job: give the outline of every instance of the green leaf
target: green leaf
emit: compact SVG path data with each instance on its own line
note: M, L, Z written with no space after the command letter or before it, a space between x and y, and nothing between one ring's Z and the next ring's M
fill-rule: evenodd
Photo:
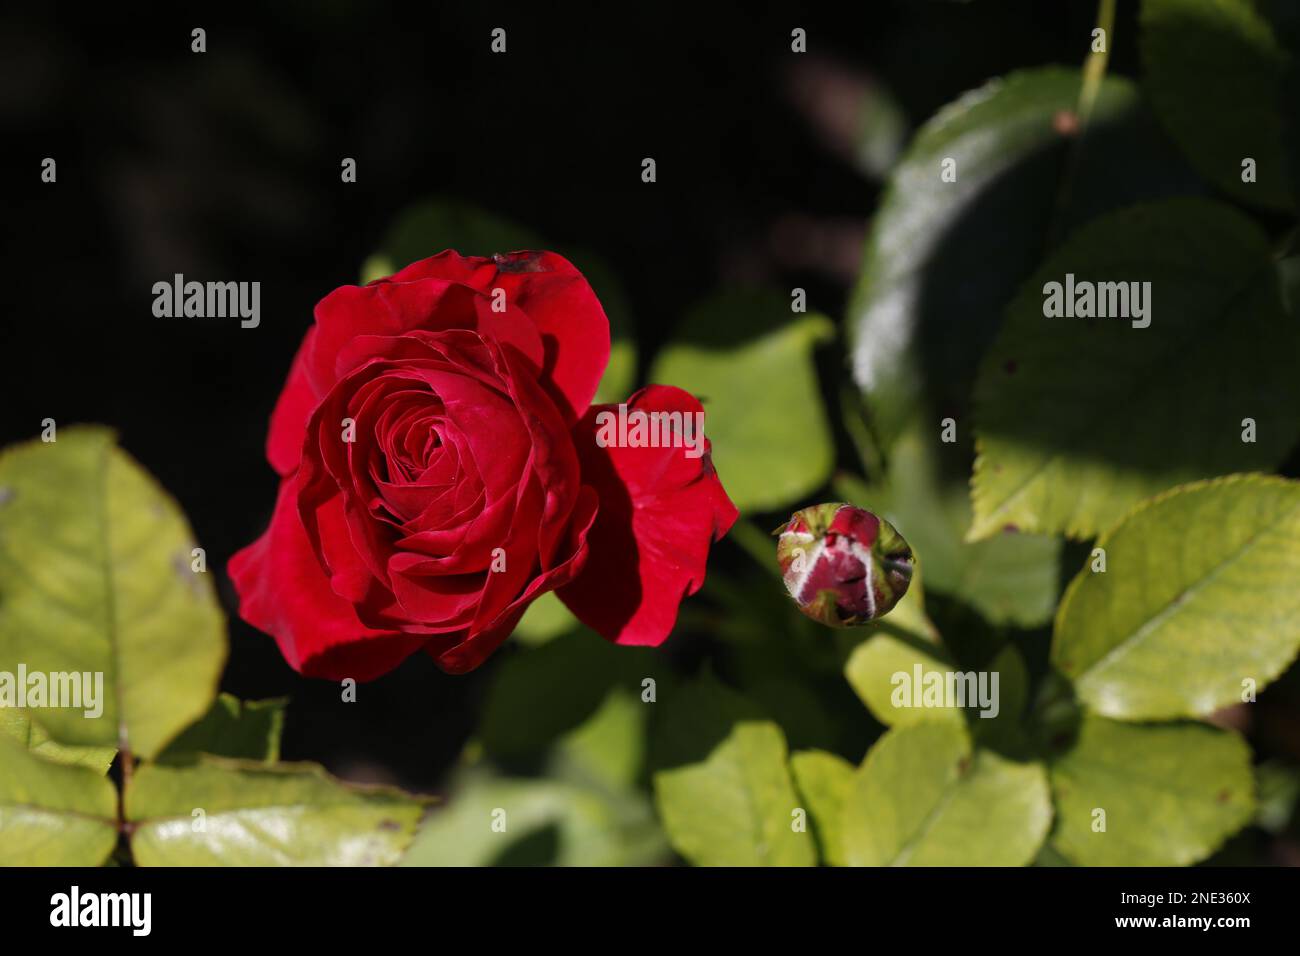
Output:
M977 363L1000 325L1004 306L1059 233L1100 213L1145 198L1187 194L1201 187L1146 114L1134 85L1114 76L1104 81L1066 190L1067 154L1079 143L1060 119L1070 117L1079 99L1080 72L1055 67L1021 71L991 82L940 110L919 132L892 175L868 239L863 270L848 307L847 324L855 380L867 398L873 421L886 448L918 412L927 423L951 414L965 428ZM941 181L943 160L955 160L956 182Z
M519 780L472 777L461 786L445 808L431 811L400 865L405 866L487 866L491 865L574 866L639 866L663 863L669 853L645 798L612 800L593 790L554 780Z
M347 786L312 764L268 765L203 756L194 764L183 766L147 764L138 768L125 793L126 818L133 823L131 845L136 863L141 866L369 866L395 864L411 841L423 811L422 802L394 790Z
M998 674L998 686L996 694L997 715L985 717L977 710L970 721L971 732L977 744L992 747L1006 753L1008 749L1016 755L1029 747L1028 739L1020 722L1029 700L1030 678L1025 658L1015 644L1007 643L986 666L987 671Z
M1038 855L1033 863L1034 866L1047 867L1070 867L1074 865L1070 861L1065 859L1048 841L1040 850Z
M1267 469L1283 458L1300 433L1300 379L1295 370L1300 348L1300 325L1285 319L1267 241L1257 226L1228 206L1203 200L1172 200L1112 213L1077 232L1024 287L1008 309L1007 324L986 358L976 390L977 460L971 487L975 516L971 539L993 535L1006 526L1087 538L1113 523L1139 500L1185 481L1232 472ZM1150 282L1149 327L1135 329L1127 318L1045 318L1044 284L1065 281L1068 272L1079 282ZM1245 418L1255 420L1255 442L1242 441Z
M1293 319L1300 317L1300 255L1293 255L1277 262L1278 278L1284 307Z
M0 734L0 866L99 866L108 858L117 842L117 794L111 782L94 769L57 763L36 756L6 734Z
M768 722L739 723L725 741L702 763L658 773L654 779L656 803L671 844L684 857L698 866L814 866L817 857L810 833L793 829L794 812L799 805L786 764L786 742L778 726Z
M814 824L822 858L828 865L841 866L846 865L841 824L844 804L853 782L855 767L839 756L824 751L810 750L793 753L790 759L790 767L799 793Z
M1254 813L1249 749L1237 734L1196 723L1138 725L1085 715L1074 747L1051 764L1051 781L1057 809L1057 824L1050 843L1071 863L1087 866L1157 866L1188 865L1208 857L1226 838L1246 824ZM1104 811L1104 833L1096 829L1103 819L1096 811Z
M1294 114L1294 105L1282 97L1288 59L1268 23L1251 0L1143 0L1140 18L1140 44L1146 79L1144 85L1156 114L1201 174L1237 199L1272 208L1290 209L1294 201L1294 183L1290 182L1283 146L1283 117ZM1242 161L1249 156L1257 162L1256 183L1242 182Z
M480 737L487 751L497 759L509 761L539 755L562 735L580 726L597 711L612 687L620 686L640 692L644 678L667 678L665 662L650 650L614 646L584 627L536 647L518 648L501 660L486 699L479 726Z
M660 770L698 763L704 760L732 734L735 727L741 722L766 720L768 716L759 705L719 681L707 672L700 677L665 690L657 696L651 735L651 768Z
M403 210L386 234L379 248L367 261L362 270L362 281L367 282L390 275L409 264L451 249L465 256L489 256L511 252L546 248L545 243L536 233L516 223L470 204L456 200L436 198L418 202Z
M108 772L116 756L116 749L109 747L86 747L61 744L52 740L44 729L25 709L0 707L0 732L6 733L34 754L52 762L85 767L102 775Z
M1145 720L1204 715L1243 699L1246 687L1261 689L1286 669L1300 645L1300 483L1267 476L1235 476L1180 487L1139 507L1097 543L1106 554L1106 573L1083 569L1068 588L1059 611L1052 648L1052 664L1074 682L1078 697L1096 712L1116 719Z
M646 729L649 704L643 702L637 694L625 688L613 688L591 718L558 740L551 763L553 776L615 791L628 791L635 785L645 766L646 750Z
M870 637L855 649L846 664L845 674L851 686L876 719L887 726L897 726L926 720L945 719L962 720L962 708L941 704L934 706L913 706L913 689L917 666L921 675L919 686L923 688L936 679L942 687L946 681L946 675L958 669L940 646L905 635L897 635L881 632ZM905 680L895 678L900 674Z
M287 698L244 702L230 694L222 693L207 714L177 737L157 758L160 762L180 763L191 762L201 754L271 763L278 762Z
M650 381L677 386L698 396L704 404L713 460L733 502L743 511L773 510L813 492L828 479L835 454L812 359L813 348L834 336L833 323L818 314L791 315L789 299L778 294L748 292L723 294L694 308L652 365Z
M924 573L927 590L961 600L992 622L1033 628L1050 620L1055 610L1059 586L1061 541L1047 536L1006 532L975 543L964 541L972 516L969 489L969 459L966 446L942 443L938 426L915 422L905 427L890 451L886 484L874 488L840 480L836 485L856 502L884 516L907 539Z
M850 865L975 866L1020 866L1033 861L1050 827L1052 812L1045 769L1037 764L1018 764L985 750L973 751L964 726L953 720L913 723L890 730L873 747L856 773L846 802L842 826L847 861Z
M1256 769L1257 810L1254 823L1269 833L1276 835L1286 831L1295 815L1296 808L1300 801L1300 767L1274 760L1261 763Z
M522 643L531 646L543 644L561 635L577 629L580 623L553 592L547 592L528 606L514 633L514 637Z
M147 758L207 710L215 694L226 651L224 616L217 603L211 574L192 571L193 536L179 507L129 456L114 447L112 432L100 427L62 428L55 443L29 442L0 454L0 598L0 671L15 672L21 662L29 672L102 675L103 705L100 718L84 716L84 708L45 708L39 722L62 744L121 747Z

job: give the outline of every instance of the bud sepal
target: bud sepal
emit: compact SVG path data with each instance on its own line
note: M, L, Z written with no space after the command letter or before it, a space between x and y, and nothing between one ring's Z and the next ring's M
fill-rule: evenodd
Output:
M797 512L774 533L778 534L777 556L786 587L804 615L830 627L847 627L868 624L888 614L908 590L915 559L906 541L889 522L866 510L847 503L837 502L815 505Z

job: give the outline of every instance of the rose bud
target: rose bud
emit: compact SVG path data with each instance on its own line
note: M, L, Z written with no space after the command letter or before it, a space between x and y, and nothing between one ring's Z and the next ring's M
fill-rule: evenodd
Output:
M908 590L913 568L912 549L890 523L870 512L846 503L826 503L802 509L774 533L779 534L777 557L787 589L805 615L828 626L842 627L866 624L887 614Z

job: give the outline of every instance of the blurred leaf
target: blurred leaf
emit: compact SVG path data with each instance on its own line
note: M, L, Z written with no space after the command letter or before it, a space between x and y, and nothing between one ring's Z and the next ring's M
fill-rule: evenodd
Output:
M1282 90L1288 60L1268 23L1250 0L1142 0L1140 40L1145 74L1145 88L1156 114L1202 175L1239 200L1279 209L1293 208L1295 183L1290 182L1283 147L1283 115L1294 118L1295 104L1284 100ZM1249 157L1257 161L1257 182L1242 182L1242 160Z
M1094 573L1086 566L1068 587L1059 612L1052 649L1052 664L1074 682L1079 699L1097 713L1117 719L1145 720L1204 715L1243 699L1245 679L1261 689L1286 669L1300 646L1300 483L1273 477L1235 476L1181 487L1142 505L1097 543L1106 553L1106 573Z
M890 452L886 483L872 487L845 478L837 479L837 491L881 514L897 528L912 548L929 590L957 598L994 623L1033 627L1050 620L1055 609L1059 584L1061 541L1050 537L1007 532L973 544L963 540L971 520L967 457L962 446L942 443L937 423L930 428L918 421L904 428Z
M984 361L976 393L977 460L972 481L973 539L993 535L1007 525L1086 538L1112 524L1139 500L1187 480L1272 467L1300 437L1300 376L1296 375L1300 325L1285 320L1266 238L1256 225L1228 206L1203 200L1172 200L1133 208L1100 219L1076 233L1025 286L1009 308L1007 324ZM1044 318L1044 283L1064 281L1068 272L1088 282L1150 281L1149 328L1133 328L1129 319ZM1256 421L1256 442L1242 442L1244 416Z
M1262 763L1255 768L1257 799L1258 804L1254 823L1268 832L1275 835L1286 831L1295 815L1296 806L1300 801L1300 767L1274 760Z
M34 755L7 734L0 733L0 866L51 866L78 867L103 865L117 843L117 795L112 783L95 769L52 762Z
M536 646L547 642L554 638L578 628L579 622L553 592L547 592L528 606L514 633L516 639L529 646Z
M649 704L641 701L640 696L624 687L611 689L595 713L581 725L558 740L552 762L555 776L591 785L597 785L612 791L628 791L635 785L645 765L646 749L646 728Z
M224 617L217 602L210 574L191 571L193 536L179 507L128 455L114 447L112 432L100 427L61 428L56 443L34 441L8 449L0 457L0 655L0 671L16 672L21 661L29 672L103 674L103 713L98 719L84 716L83 709L45 708L40 723L59 743L127 748L142 757L151 757L173 736L204 713L213 699L226 652Z
M49 734L30 715L25 709L0 707L0 733L7 733L32 753L52 762L85 767L101 774L107 774L116 756L116 749L109 747L87 747L60 744L50 739Z
M272 763L278 760L287 698L244 702L230 694L222 693L205 716L188 728L156 758L159 762L181 763L194 761L200 754Z
M789 299L772 293L730 293L708 300L690 311L673 339L656 358L649 377L655 383L677 386L698 396L704 404L713 461L732 501L743 511L773 510L813 492L829 477L834 451L812 358L813 348L834 336L833 324L821 314L791 314Z
M986 666L987 671L998 674L998 684L996 693L997 715L989 717L981 716L978 711L971 715L970 728L976 743L998 749L1020 751L1028 748L1028 740L1021 725L1021 719L1028 703L1030 690L1030 677L1024 657L1015 645L1008 643Z
M803 799L816 831L822 859L829 865L842 866L846 864L841 825L844 804L852 785L855 769L853 765L837 755L817 750L795 752L790 759L790 766L798 792Z
M576 728L595 713L613 687L622 686L640 695L644 678L661 683L668 678L666 661L651 649L620 647L611 644L584 627L532 648L515 648L513 653L502 656L485 702L479 726L481 740L488 752L498 759L513 760L539 755L561 735Z
M1294 318L1300 317L1300 255L1294 255L1277 262L1278 276L1282 299L1287 312Z
M553 780L470 779L452 798L447 808L431 811L402 862L401 866L464 866L519 865L594 866L649 865L663 861L668 853L646 801L614 802L584 788Z
M1080 88L1080 72L1054 67L1021 71L993 81L942 109L921 129L893 173L869 235L862 275L849 303L847 323L855 379L866 396L874 422L886 448L918 411L927 422L950 414L965 426L977 363L1000 325L1004 305L1042 257L1052 232L1143 198L1186 194L1200 187L1145 114L1135 87L1123 78L1107 78L1101 88L1067 193L1061 183L1074 138L1069 132ZM956 182L941 181L942 161L951 158L956 162Z
M611 358L594 400L598 403L622 401L630 394L636 378L637 352L625 296L613 271L598 256L579 248L552 245L530 229L468 203L452 199L434 198L416 203L404 210L389 230L379 248L362 266L362 283L389 276L409 264L451 249L465 256L484 256L533 249L547 249L565 256L581 271L595 292L611 323Z
M874 745L855 774L841 825L848 864L862 866L1024 866L1034 859L1051 825L1052 809L1044 767L1037 764L1018 764L985 750L972 751L965 727L952 720L913 723L890 730Z
M126 816L135 825L130 842L138 866L375 866L395 864L411 840L424 809L421 801L390 789L349 787L313 764L270 765L203 756L197 763L179 767L151 763L138 767L125 795Z
M1039 852L1033 863L1034 866L1049 867L1070 867L1074 865L1053 848L1050 842L1042 847Z
M758 705L720 682L707 672L694 680L682 683L660 695L655 707L651 739L651 768L659 770L697 763L705 759L730 736L735 726L742 721L760 721L769 717Z
M546 249L546 244L536 233L516 223L464 202L440 198L426 200L413 204L404 210L389 229L376 252L363 267L362 281L367 282L390 275L409 264L451 249L465 256L489 256L525 250Z
M781 729L769 722L740 722L704 762L658 773L654 779L656 804L672 846L693 864L701 866L808 866L817 863L811 833L793 830L794 812L799 803L786 765L787 751Z
M898 160L909 132L907 116L895 96L878 82L868 86L862 101L854 151L855 166L870 178L880 178L886 175Z
M842 729L840 715L833 708L835 700L829 697L814 676L799 669L800 662L785 655L765 655L761 662L754 648L741 648L738 655L737 681L745 690L746 695L761 709L765 716L780 726L791 747L810 748L834 748L839 747Z
M1058 821L1050 842L1069 862L1086 866L1157 866L1190 865L1210 855L1227 837L1249 822L1254 809L1249 749L1236 734L1198 723L1128 724L1086 714L1073 748L1052 763L1050 770ZM1105 812L1103 833L1094 830L1097 809Z
M940 646L919 640L912 636L877 633L856 648L846 664L845 674L850 684L875 718L887 726L898 726L925 720L948 719L961 720L962 709L955 706L913 706L914 695L921 695L934 674L942 687L946 682L946 675L958 669ZM919 666L921 675L919 686L914 690L916 670ZM895 675L902 675L906 680L895 681Z

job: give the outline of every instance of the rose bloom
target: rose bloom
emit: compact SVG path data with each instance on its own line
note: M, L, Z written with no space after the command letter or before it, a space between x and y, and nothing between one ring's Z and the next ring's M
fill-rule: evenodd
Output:
M468 672L503 643L533 600L553 590L578 618L612 642L658 646L673 628L680 600L701 588L710 547L738 517L706 454L692 457L684 447L601 447L595 439L597 413L617 407L590 405L609 358L609 322L587 281L568 261L550 252L523 252L478 259L447 251L363 287L343 286L320 301L271 418L266 454L282 480L266 533L231 559L229 566L245 621L274 636L288 663L304 675L371 680L423 649L447 672ZM702 413L699 401L678 388L650 385L627 400L629 411Z

